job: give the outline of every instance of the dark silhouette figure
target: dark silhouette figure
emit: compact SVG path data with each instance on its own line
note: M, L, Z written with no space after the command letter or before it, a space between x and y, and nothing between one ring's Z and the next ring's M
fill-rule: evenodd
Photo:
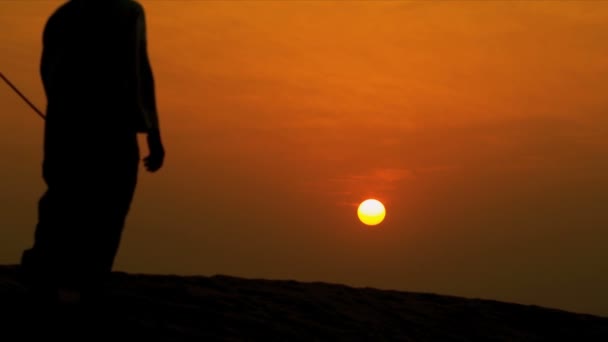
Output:
M40 72L47 98L42 175L48 187L39 202L39 215L32 248L24 251L21 264L24 276L39 288L56 292L55 289L93 290L111 273L125 223L136 188L140 158L137 133L146 133L150 155L143 160L147 170L155 173L163 164L165 152L162 144L157 113L153 76L148 57L144 9L138 2L130 0L70 0L58 8L48 20L44 29Z

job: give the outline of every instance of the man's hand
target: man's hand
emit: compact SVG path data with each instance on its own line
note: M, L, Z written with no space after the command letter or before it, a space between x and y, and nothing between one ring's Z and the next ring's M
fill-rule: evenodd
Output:
M147 138L148 146L150 154L144 159L144 164L148 172L155 172L159 170L162 166L164 161L165 153L163 145L160 136L160 132L149 132Z

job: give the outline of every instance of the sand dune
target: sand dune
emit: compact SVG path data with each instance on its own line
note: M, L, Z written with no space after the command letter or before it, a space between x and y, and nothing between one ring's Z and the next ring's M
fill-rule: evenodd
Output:
M13 266L0 266L0 296L4 341L20 340L26 337L49 337L54 334L68 338L75 337L82 341L106 336L173 341L192 340L278 340L282 341L343 340L353 341L357 340L378 341L389 340L412 341L564 341L608 341L608 318L567 312L545 308L492 301L427 294L390 291L367 288L356 288L335 284L256 279L245 279L220 275L208 277L189 277L117 273L108 285L104 300L96 306L82 307L71 305L51 308L39 307L29 301L26 289L18 280L17 268ZM10 329L20 338L10 336Z

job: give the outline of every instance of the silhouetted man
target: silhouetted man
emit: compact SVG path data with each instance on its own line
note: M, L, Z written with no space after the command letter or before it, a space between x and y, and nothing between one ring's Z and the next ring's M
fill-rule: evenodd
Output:
M163 164L165 154L161 138L157 113L153 76L148 57L146 42L146 25L143 7L134 0L70 0L57 9L48 20L43 33L43 48L40 70L47 99L47 112L44 134L44 158L42 168L47 190L39 201L39 217L33 247L25 251L22 258L22 268L32 283L50 291L60 288L81 290L94 288L111 272L125 222L136 187L140 155L136 133L146 133L150 155L143 160L147 170L153 172L159 170Z

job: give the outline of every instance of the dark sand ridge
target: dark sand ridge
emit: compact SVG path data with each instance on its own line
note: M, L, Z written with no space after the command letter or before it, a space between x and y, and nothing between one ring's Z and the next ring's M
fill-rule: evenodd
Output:
M538 307L493 301L428 294L392 291L369 288L355 288L336 284L310 283L282 280L246 279L219 275L207 277L190 277L117 273L107 286L107 294L102 302L89 308L70 306L55 308L39 308L29 302L26 288L19 281L17 268L13 266L0 266L0 297L2 322L6 323L3 341L16 341L32 335L50 337L54 334L69 338L69 333L83 341L101 337L149 338L171 341L194 340L255 340L310 341L314 340L425 341L608 341L608 318ZM8 338L9 330L14 330L19 338Z

